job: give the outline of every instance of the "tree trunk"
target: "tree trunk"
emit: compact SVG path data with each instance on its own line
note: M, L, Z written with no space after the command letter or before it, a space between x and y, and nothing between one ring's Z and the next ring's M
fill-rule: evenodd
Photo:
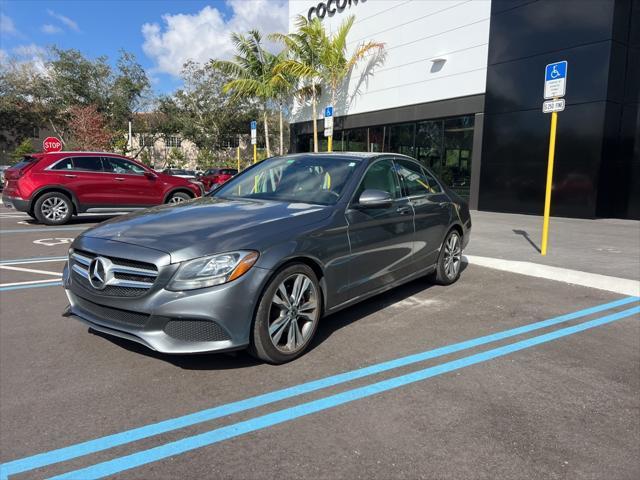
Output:
M281 103L279 110L279 119L280 139L280 155L284 155L283 131L283 116L282 109L283 107Z
M318 139L317 116L317 101L315 87L315 81L312 85L312 105L313 127L313 135L314 153L318 153Z
M265 142L267 157L271 157L270 145L269 138L269 134L267 116L267 108L265 104L263 115L264 122L264 126Z

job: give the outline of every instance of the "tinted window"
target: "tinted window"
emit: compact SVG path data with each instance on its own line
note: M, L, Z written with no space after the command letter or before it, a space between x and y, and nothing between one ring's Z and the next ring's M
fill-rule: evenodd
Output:
M205 172L205 175L213 175L217 174L218 170L219 169L210 169Z
M51 168L53 170L69 170L73 169L73 163L71 158L67 158L60 161Z
M388 192L394 198L400 198L400 187L397 176L394 172L394 166L392 160L382 160L375 163L367 170L359 187L356 193L355 199L357 201L362 193L368 189L374 189Z
M435 190L433 186L438 184L434 182L431 184L424 171L421 166L413 162L403 160L399 160L396 162L397 166L397 171L403 185L405 195L409 196L424 195L432 193L437 193L440 189Z
M73 157L73 165L75 170L96 171L102 171L102 163L100 157Z
M144 174L144 169L134 163L120 158L110 157L104 157L105 166L105 170L113 173L122 174Z
M427 170L423 168L423 172L428 181L428 182L429 187L430 185L431 193L442 193L442 189L438 182L435 179Z

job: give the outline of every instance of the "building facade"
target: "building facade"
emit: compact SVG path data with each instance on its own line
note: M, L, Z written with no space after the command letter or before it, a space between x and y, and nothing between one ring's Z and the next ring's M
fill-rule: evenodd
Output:
M586 218L603 217L640 218L640 0L319 0L290 0L290 30L294 31L296 16L317 17L333 32L350 13L357 17L350 35L350 48L369 40L385 43L386 59L374 55L354 69L335 107L334 150L398 152L411 155L433 169L445 182L469 200L472 209L541 215L543 207L551 115L542 113L544 70L547 64L561 60L568 60L566 107L559 115L553 190L552 215ZM313 145L310 106L296 103L292 109L291 146L293 151L310 151ZM326 91L321 106L329 103ZM326 140L322 138L321 149L326 149Z

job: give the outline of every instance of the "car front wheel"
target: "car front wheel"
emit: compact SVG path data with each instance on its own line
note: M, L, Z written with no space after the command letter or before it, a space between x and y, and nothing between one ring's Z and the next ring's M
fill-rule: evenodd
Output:
M251 338L250 353L263 361L274 364L282 364L297 358L307 349L317 329L321 312L321 292L316 275L310 267L302 263L291 265L282 270L271 280L261 298L254 322Z
M34 213L35 217L38 221L47 225L61 225L67 223L73 215L73 206L71 200L65 194L58 192L49 192L38 198L34 207Z

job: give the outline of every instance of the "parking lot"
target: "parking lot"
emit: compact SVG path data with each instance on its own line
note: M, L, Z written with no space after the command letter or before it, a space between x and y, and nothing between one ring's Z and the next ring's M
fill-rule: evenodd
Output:
M82 216L63 228L35 225L28 216L2 208L0 212L0 446L3 478L327 478L553 478L634 479L640 477L640 319L638 298L468 264L459 281L450 287L435 286L420 279L324 319L309 353L281 367L258 363L246 353L169 356L158 354L134 343L93 333L76 320L60 317L67 303L60 278L70 240L106 216Z

